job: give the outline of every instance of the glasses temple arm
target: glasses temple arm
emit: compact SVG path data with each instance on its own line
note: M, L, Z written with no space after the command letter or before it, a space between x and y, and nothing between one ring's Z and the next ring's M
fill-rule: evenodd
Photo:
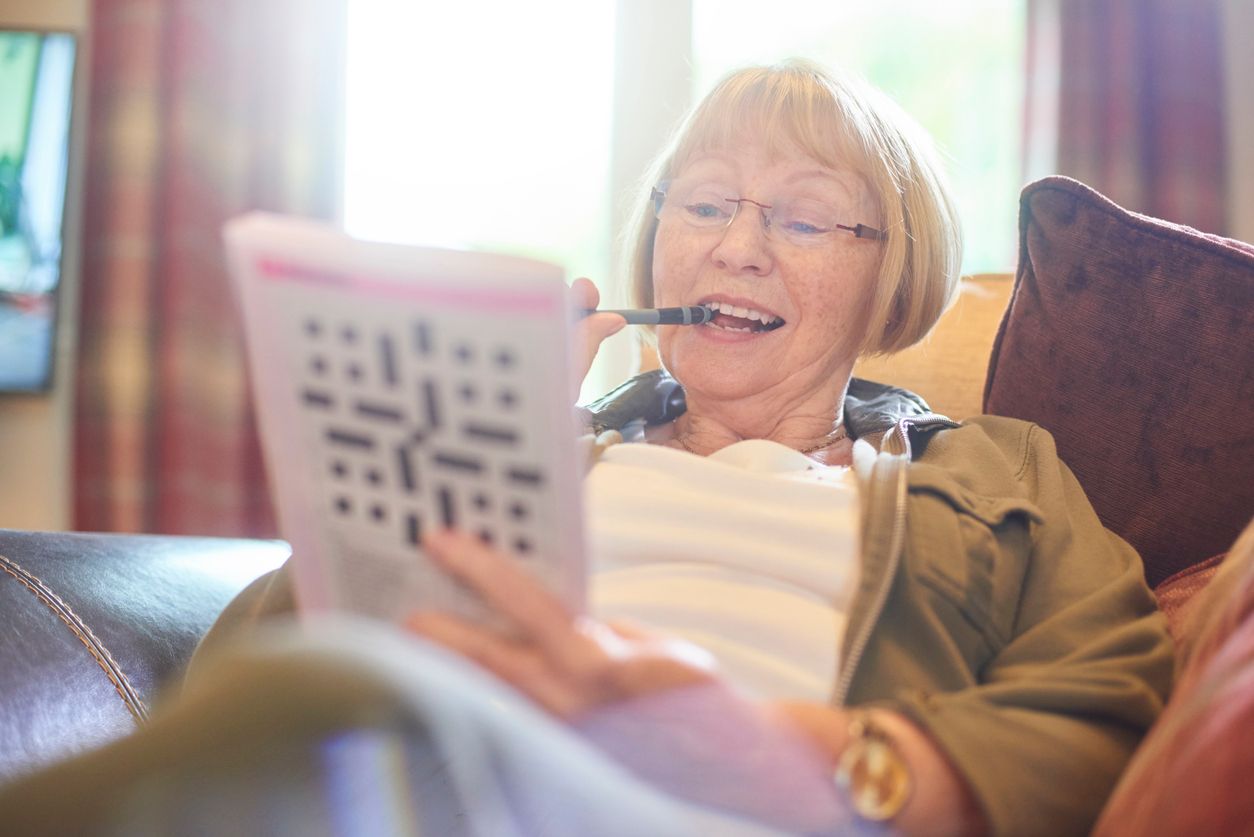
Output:
M875 240L886 240L888 236L886 232L860 223L853 226L840 224L836 224L836 228L851 232L858 238L865 238Z

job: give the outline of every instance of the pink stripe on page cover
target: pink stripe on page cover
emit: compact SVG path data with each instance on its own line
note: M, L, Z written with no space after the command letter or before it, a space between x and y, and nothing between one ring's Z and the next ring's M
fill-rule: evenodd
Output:
M347 274L270 258L262 257L255 262L258 273L269 281L322 285L359 291L375 296L413 300L444 307L469 308L488 312L530 316L543 316L553 313L556 300L552 294L528 292L524 289L513 290L461 289L411 284L395 280L352 274Z

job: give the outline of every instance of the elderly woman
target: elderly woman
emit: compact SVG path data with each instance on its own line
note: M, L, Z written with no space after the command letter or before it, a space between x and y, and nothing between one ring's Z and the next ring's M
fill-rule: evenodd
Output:
M574 833L660 833L727 833L631 796L630 811L611 807L632 782L597 763L628 765L654 795L737 812L742 820L807 832L888 827L907 833L1065 834L1088 830L1141 736L1159 714L1171 676L1171 649L1134 551L1103 528L1044 430L1022 422L985 416L959 424L934 414L911 393L850 378L859 355L897 351L923 339L956 291L960 258L957 218L928 143L910 121L874 92L802 62L730 74L692 113L647 178L634 224L633 277L637 304L707 306L714 314L704 325L657 327L662 369L636 377L585 410L595 453L586 483L592 571L591 616L575 616L501 554L460 532L431 533L423 546L441 568L480 595L499 616L491 628L438 613L414 613L407 628L496 675L560 722L520 710L498 713L497 679L466 685L427 652L436 686L423 702L428 730L471 698L446 697L455 687L486 691L484 724L525 741L474 752L526 754L502 796L553 832L557 806L576 806ZM287 653L235 671L221 692L193 692L146 735L178 741L196 726L200 758L231 735L259 738L320 701L334 703L362 669L301 680ZM223 615L202 649L294 604L282 570L250 587ZM410 673L426 647L393 633L345 643L351 656L392 659ZM546 754L562 750L565 775L548 806L525 801ZM604 312L583 320L588 364L601 341L625 322ZM584 308L598 305L597 289L584 279L574 286ZM258 707L286 691L301 697L269 713ZM232 702L248 723L216 720ZM545 742L525 737L541 727L556 730ZM343 779L374 763L362 755ZM269 675L276 687L246 689Z
M1087 829L1144 731L1159 713L1171 676L1170 646L1133 549L1103 528L1043 429L1018 421L984 416L959 424L931 413L915 395L850 378L860 354L897 352L925 337L957 288L960 248L956 214L928 142L909 120L873 91L796 62L730 74L697 106L648 176L635 221L631 261L635 300L641 306L703 305L717 312L706 325L656 327L661 371L638 376L589 408L599 454L587 482L595 615L701 645L717 663L708 668L658 640L577 621L473 539L445 533L427 544L445 568L482 594L520 629L509 638L435 613L415 616L411 628L475 660L561 717L576 717L608 703L720 677L777 721L802 732L851 791L856 812L907 832L1074 833ZM586 322L590 350L623 321L600 313ZM585 305L596 306L596 289L581 281Z

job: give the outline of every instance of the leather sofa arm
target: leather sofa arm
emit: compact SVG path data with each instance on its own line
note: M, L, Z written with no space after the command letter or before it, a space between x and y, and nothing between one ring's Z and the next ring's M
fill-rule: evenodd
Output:
M145 721L149 705L160 690L176 680L203 635L230 600L252 580L283 563L291 550L279 541L187 537L39 532L0 530L0 723L0 783L60 759L123 736Z

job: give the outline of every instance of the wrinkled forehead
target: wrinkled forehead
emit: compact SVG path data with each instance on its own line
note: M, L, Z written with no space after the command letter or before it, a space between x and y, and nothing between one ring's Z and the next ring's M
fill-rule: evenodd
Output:
M683 190L707 187L775 202L789 195L813 198L836 204L850 210L871 211L876 206L872 191L863 177L849 169L829 167L794 148L773 153L763 150L755 139L747 139L743 144L727 149L718 148L693 154L684 166L678 169L671 183ZM775 190L769 194L760 189Z

